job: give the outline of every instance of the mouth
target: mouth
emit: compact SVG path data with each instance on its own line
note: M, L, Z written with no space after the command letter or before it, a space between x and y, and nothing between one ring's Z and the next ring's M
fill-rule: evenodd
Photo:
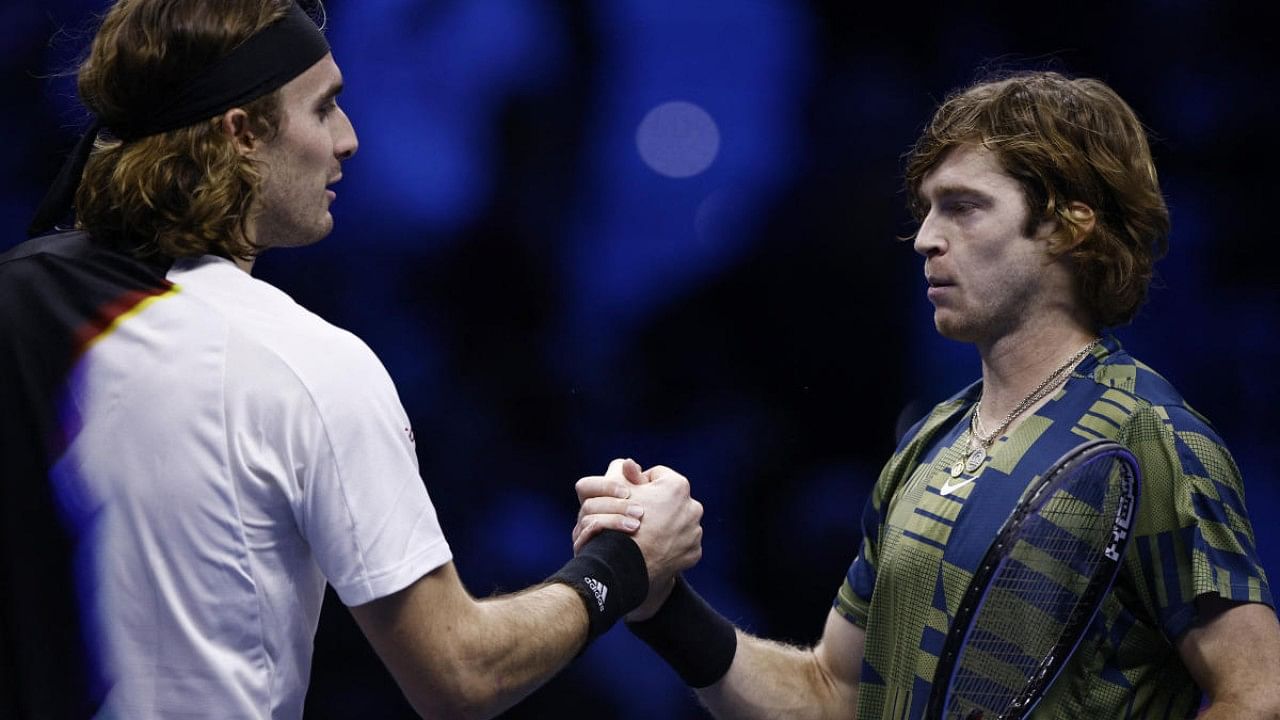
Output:
M955 286L953 282L946 278L938 276L927 276L926 279L928 287L926 294L931 301L936 301L947 295L949 290Z

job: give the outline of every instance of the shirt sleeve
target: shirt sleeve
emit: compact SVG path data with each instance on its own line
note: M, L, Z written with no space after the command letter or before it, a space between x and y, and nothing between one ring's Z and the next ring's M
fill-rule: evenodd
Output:
M919 438L931 421L948 417L954 409L953 399L934 408L932 412L916 422L904 433L894 454L885 464L869 498L864 506L861 521L862 538L857 555L849 568L833 602L833 609L847 620L862 628L866 628L870 605L878 573L881 538L890 502L905 475L914 469L913 452ZM967 388L959 397L973 388Z
M881 538L890 501L899 484L900 474L907 471L908 464L904 457L910 445L909 441L919 429L918 423L883 468L871 494L864 506L861 521L862 538L857 555L851 565L833 603L833 608L847 620L862 628L866 628L870 605L877 578L880 556Z
M1153 407L1138 412L1131 422L1124 439L1137 457L1143 473L1135 538L1126 560L1126 570L1134 575L1145 608L1171 642L1176 640L1196 621L1196 597L1215 594L1223 599L1274 605L1266 575L1262 569L1246 505L1242 477L1228 450L1208 423L1186 407Z
M313 411L303 420L307 460L298 469L300 491L296 499L295 517L321 571L347 606L359 605L398 591L452 558L418 468L412 430L389 375L370 349L355 337L344 333L325 354L324 361L307 367L306 385Z
M834 609L847 620L862 628L866 629L870 603L875 586L878 563L879 535L882 524L882 503L878 502L878 492L883 482L877 482L876 490L864 506L861 524L863 536L858 553L851 565L833 603Z

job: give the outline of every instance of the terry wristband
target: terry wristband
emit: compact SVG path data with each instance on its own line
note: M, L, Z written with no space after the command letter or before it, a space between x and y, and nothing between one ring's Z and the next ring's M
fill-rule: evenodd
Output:
M612 627L619 618L639 606L648 594L649 580L644 557L638 546L631 537L618 531L606 530L589 541L580 551L578 555L567 563L555 574L548 578L546 582L560 582L571 586L582 596L589 618L587 644Z
M669 597L653 617L644 621L627 623L629 629L663 658L691 688L703 688L714 684L728 672L736 653L736 630L732 623L717 612L690 587L681 576L677 576L674 586Z

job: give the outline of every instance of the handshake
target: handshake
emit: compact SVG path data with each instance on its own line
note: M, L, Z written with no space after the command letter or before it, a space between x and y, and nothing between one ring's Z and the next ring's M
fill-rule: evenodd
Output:
M687 478L662 465L645 470L632 460L614 459L604 475L583 477L575 484L581 507L573 533L574 558L550 580L572 585L582 597L589 615L588 641L605 631L622 616L633 633L652 647L694 689L709 686L725 674L734 659L737 642L736 629L701 599L678 575L701 560L702 505L691 497Z
M693 566L700 560L702 532L700 522L703 510L701 503L691 497L689 481L674 470L660 465L644 470L633 460L615 459L604 475L583 477L575 485L581 508L572 536L575 557L581 555L584 548L604 531L617 531L631 536L643 557L648 579L648 591L641 604L625 616L628 622L649 619L669 596L677 574Z
M693 567L703 556L703 505L689 496L689 480L675 470L659 465L644 471L633 460L613 460L604 474L583 478L577 482L577 497L582 504L573 533L573 559L551 579L574 587L585 603L589 618L588 643L624 615L631 632L647 644L692 688L706 688L726 674L736 653L737 633L732 624L716 612L680 578L680 572Z

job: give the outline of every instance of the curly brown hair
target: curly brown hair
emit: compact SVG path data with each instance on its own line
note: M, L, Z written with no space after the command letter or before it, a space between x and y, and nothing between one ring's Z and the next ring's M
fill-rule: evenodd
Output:
M943 161L951 149L963 144L978 144L992 151L1005 171L1021 184L1028 210L1025 232L1029 237L1044 221L1054 221L1062 232L1056 233L1051 251L1067 255L1074 267L1078 298L1099 328L1130 323L1147 296L1155 261L1167 252L1170 223L1144 128L1129 105L1102 81L1085 78L1072 79L1055 72L1033 71L986 79L948 95L907 155L905 172L909 206L919 220L929 211L919 191L924 178ZM1068 211L1070 203L1081 202L1093 211L1094 225Z
M242 156L219 126L220 117L143 138L100 137L87 164L75 198L77 226L142 256L190 257L208 254L247 258L258 252L248 236L248 222L263 178L252 160ZM107 13L78 72L78 95L108 129L125 127L154 103L156 95L173 92L204 67L218 60L254 34L287 14L292 0L119 0ZM278 129L281 113L279 90L244 105L252 129L262 137L269 137Z

